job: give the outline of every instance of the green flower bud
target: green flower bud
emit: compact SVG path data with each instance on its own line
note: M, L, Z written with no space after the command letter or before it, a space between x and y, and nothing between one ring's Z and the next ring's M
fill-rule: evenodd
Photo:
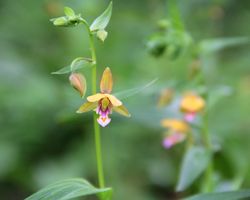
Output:
M165 31L163 30L168 30L171 26L171 24L169 20L165 19L162 19L158 21L157 24L157 25L159 29Z
M69 22L67 18L65 17L58 17L60 18L56 18L51 20L55 26L67 26Z
M181 47L177 45L172 44L168 46L167 51L167 56L170 60L174 60L178 59L181 53L182 48Z
M50 21L54 23L53 24L56 26L63 27L69 27L78 25L81 21L81 17L80 15L77 15L73 16L64 16L56 18L51 19Z
M108 34L109 33L104 30L101 30L97 31L96 35L97 33L97 38L101 40L103 42L104 42L108 35Z
M162 55L165 51L166 47L166 42L164 37L160 35L156 35L154 36L149 40L147 44L147 48L150 54L151 54L156 57L158 57Z

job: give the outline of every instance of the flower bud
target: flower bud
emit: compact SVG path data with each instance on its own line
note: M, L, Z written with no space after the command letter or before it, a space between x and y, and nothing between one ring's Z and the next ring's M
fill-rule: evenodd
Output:
M170 44L169 46L168 44L167 51L167 55L168 59L173 61L177 59L178 59L181 54L182 48L180 45L174 44Z
M82 74L78 73L72 73L69 78L70 83L73 87L73 88L79 92L81 97L85 97L84 96L86 92L87 86L85 77Z
M50 20L55 26L64 27L73 27L77 25L81 22L81 17L80 15L77 15L73 16L64 16L56 18L50 19Z
M162 90L158 101L158 106L161 107L167 106L170 102L171 103L174 93L174 91L170 89L167 88L167 89Z
M158 21L157 24L157 25L159 29L160 30L164 31L169 29L171 26L171 22L169 20L165 19L162 19Z
M97 33L97 38L101 40L103 43L107 37L108 34L109 33L104 30L100 30L98 31L97 31L96 35Z
M67 26L68 24L69 23L67 18L65 17L58 17L60 18L52 19L54 25L57 26Z
M152 36L147 43L147 48L150 54L154 56L154 57L158 57L164 54L166 47L166 43L164 35L159 34L155 34L157 35Z

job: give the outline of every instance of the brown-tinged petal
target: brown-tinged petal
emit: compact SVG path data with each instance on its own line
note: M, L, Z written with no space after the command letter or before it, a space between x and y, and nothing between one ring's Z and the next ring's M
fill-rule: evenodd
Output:
M105 97L105 94L98 93L87 97L87 100L90 102L96 102Z
M102 93L106 93L110 94L112 90L113 84L112 74L110 68L107 67L104 71L102 77L100 84L100 88Z
M69 78L69 80L71 84L74 88L75 89L79 92L81 97L83 97L85 95L87 86L86 84L86 80L84 76L82 74L78 73L72 73Z
M109 94L105 94L106 97L108 97L111 103L114 107L121 106L122 104L122 102L114 96Z
M82 105L80 107L77 111L77 113L82 113L87 112L93 110L97 107L97 102L87 102Z
M114 107L113 106L113 110L118 113L124 116L129 117L131 116L129 112L125 106L121 105L122 106Z

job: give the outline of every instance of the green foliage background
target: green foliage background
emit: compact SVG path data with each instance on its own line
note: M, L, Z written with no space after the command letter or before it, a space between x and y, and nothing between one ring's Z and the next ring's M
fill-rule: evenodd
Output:
M97 185L95 156L91 114L77 115L75 112L83 101L69 85L67 76L55 76L50 73L69 64L76 57L89 55L87 34L83 27L72 28L56 28L49 22L50 18L62 15L64 6L70 6L90 21L100 14L107 5L109 1L93 0L74 0L70 1L50 0L35 1L31 0L7 1L0 0L0 7L0 160L0 199L16 200L23 199L40 188L52 182L65 178L84 177ZM145 47L146 40L155 30L157 21L167 16L166 0L114 0L113 14L107 30L110 34L104 44L96 40L99 78L106 65L112 69L115 83L114 92L142 85L158 77L157 83L138 94L123 101L133 116L127 119L114 114L110 126L102 130L104 166L108 185L114 188L114 199L155 200L177 198L178 194L174 192L183 151L182 144L166 151L161 145L163 130L160 126L160 119L173 116L174 109L157 109L157 100L161 90L186 77L189 60L185 56L172 62L165 56L156 59L149 55ZM249 156L250 148L250 108L249 104L250 92L250 76L249 43L214 53L208 59L207 78L209 87L214 88L212 97L216 99L223 94L227 94L212 106L209 119L210 133L219 149L215 156L216 177L218 181L218 190L241 187L250 188ZM193 36L194 42L209 38L216 38L242 36L250 37L250 2L246 0L194 0L186 1L182 0L179 4L186 29ZM197 187L197 183L184 194L191 194ZM88 82L90 83L90 70L85 73Z

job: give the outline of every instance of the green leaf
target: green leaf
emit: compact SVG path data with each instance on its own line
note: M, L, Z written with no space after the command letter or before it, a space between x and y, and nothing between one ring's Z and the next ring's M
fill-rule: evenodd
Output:
M214 193L210 193L194 195L194 196L183 199L186 200L238 200L243 199L250 198L250 190L240 190L236 191L222 192Z
M215 52L221 50L225 48L232 47L245 44L250 43L250 38L246 37L234 37L230 38L223 38L211 39L203 40L200 44L200 50L204 53L210 53Z
M98 17L96 18L92 24L91 23L90 30L93 31L104 30L108 24L110 20L112 13L112 0L109 5L105 11Z
M168 3L168 10L173 26L176 30L182 31L184 30L184 26L181 20L181 17L177 2L177 0L169 0Z
M202 173L205 170L209 163L211 159L211 152L202 147L200 147L194 146L189 149L185 155L182 163L180 175L176 190L178 191L182 191L189 187Z
M75 17L75 12L73 11L74 10L69 7L64 7L64 12L66 16L71 17Z
M144 90L154 84L158 79L159 78L156 78L145 85L138 87L122 91L114 94L117 98L122 99L124 99L134 95Z
M96 188L87 181L83 179L78 178L74 178L72 179L68 179L61 181L55 183L47 186L34 194L26 198L25 200L67 200L79 197L91 195L95 194L101 197L102 200L108 200L112 195L112 189L110 188L104 188L100 189Z
M50 73L53 74L57 74L57 75L70 73L78 70L84 68L91 66L92 66L92 60L88 58L78 57L80 58L77 58L73 61L72 61L71 65L67 66L62 68L57 71Z

